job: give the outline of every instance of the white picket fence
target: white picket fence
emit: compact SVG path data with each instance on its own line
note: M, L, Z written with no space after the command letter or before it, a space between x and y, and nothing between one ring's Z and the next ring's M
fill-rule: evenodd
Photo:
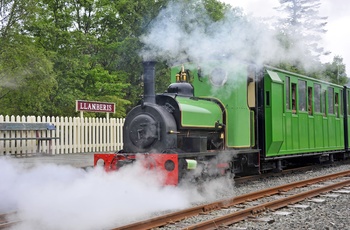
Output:
M0 122L10 122L51 123L56 126L56 130L50 131L41 131L41 137L60 137L57 139L53 139L50 147L49 141L38 142L37 140L0 140L0 154L21 156L36 153L38 145L39 144L42 153L63 154L77 153L98 152L113 152L123 148L123 142L122 138L123 134L123 130L124 118L91 118L69 117L59 117L11 116L4 116L0 115ZM20 136L35 137L35 131L27 131L24 135L23 131L0 131L0 138Z

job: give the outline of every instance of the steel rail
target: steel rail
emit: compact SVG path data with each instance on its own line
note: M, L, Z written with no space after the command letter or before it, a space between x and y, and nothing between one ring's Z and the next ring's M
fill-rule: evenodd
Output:
M273 211L280 208L305 200L305 199L317 196L323 193L326 193L350 185L350 179L344 181L325 186L315 189L290 196L266 203L262 204L249 208L244 209L236 212L231 213L227 215L206 221L183 228L187 230L195 229L206 230L217 229L218 227L227 226L236 223L249 217L250 216L255 215L267 210L271 210Z
M288 191L292 189L302 187L320 182L350 175L350 170L345 171L323 176L309 179L275 187L262 190L246 194L231 198L218 201L208 204L198 206L179 211L142 221L133 223L126 225L114 228L111 230L125 230L129 229L138 230L150 229L166 225L170 223L178 221L194 216L211 211L220 209L243 203L249 200L249 201L254 200Z
M14 225L19 223L19 221L9 221L8 218L9 216L14 215L18 212L11 212L9 213L4 213L0 214L0 229L9 229L9 228L14 226Z
M284 169L283 171L279 172L272 172L255 175L253 175L241 177L234 178L235 184L238 185L246 183L252 181L265 178L274 177L292 174L292 173L299 172L299 173L307 171L316 169L320 167L322 165L313 165L311 166L305 166L296 168Z
M1 223L0 225L0 229L9 229L19 223L21 222L19 221L12 221L14 222L9 222Z

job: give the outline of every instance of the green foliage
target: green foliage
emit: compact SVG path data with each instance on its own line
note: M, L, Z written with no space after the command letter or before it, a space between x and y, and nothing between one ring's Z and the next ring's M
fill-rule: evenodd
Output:
M169 69L165 62L158 62L156 66L156 70L157 69L155 82L156 86L156 92L161 93L165 92L168 87L170 83L170 67Z
M325 67L323 73L323 74L326 78L325 80L329 81L333 83L341 85L345 85L347 84L349 80L347 77L346 71L346 67L344 63L343 62L343 58L339 56L335 56L333 59L332 63L327 63L323 66Z
M137 102L141 91L139 79L142 72L142 64L138 53L142 45L139 41L139 36L146 30L149 23L166 4L169 0L160 0L156 1L148 0L132 2L128 1L86 0L88 1L72 0L65 1L59 0L32 0L24 1L9 0L0 2L0 13L4 16L0 29L2 40L7 37L10 45L3 43L0 47L0 72L1 90L0 99L3 106L1 113L7 113L23 115L39 114L43 115L70 116L76 115L75 106L75 100L79 99L101 101L115 102L117 110L113 116L120 117L126 115L127 110ZM26 40L26 44L22 44L14 39L16 36ZM35 79L46 79L46 81L38 83ZM35 58L36 62L30 61L29 57ZM100 116L100 114L89 114L89 116ZM34 89L37 83L39 92Z
M25 1L7 0L1 1L0 8L1 17L0 32L0 100L1 105L0 114L25 115L76 116L75 105L76 100L106 101L116 103L116 113L110 116L122 117L138 102L143 91L140 77L143 71L140 51L143 46L140 38L150 27L152 21L162 9L166 8L170 0L150 0L134 1L120 0L116 1L102 0L31 0ZM223 19L230 7L217 0L180 0L186 5L182 13L186 22L186 16L191 19L192 26L199 24L204 24L211 20L217 22ZM156 67L156 92L164 92L170 82L170 70L164 61L159 61ZM197 18L189 17L192 9L200 13L201 17ZM86 116L104 116L104 114L90 113Z
M223 19L225 15L225 13L229 8L229 6L218 1L214 0L204 0L204 5L208 14L213 21L219 21Z
M22 36L16 36L10 41L4 39L1 46L0 59L0 102L2 106L0 108L0 114L17 115L23 115L27 114L36 115L40 115L45 114L46 106L48 104L50 94L56 85L52 64L46 55L45 51L35 46L26 38Z

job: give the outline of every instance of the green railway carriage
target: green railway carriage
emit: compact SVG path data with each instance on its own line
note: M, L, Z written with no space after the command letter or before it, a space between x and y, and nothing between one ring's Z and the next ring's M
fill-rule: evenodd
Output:
M344 100L344 136L345 152L343 157L344 159L345 155L348 155L349 149L350 138L349 135L350 126L349 122L350 118L350 89L345 86L344 89L343 102Z
M264 77L265 138L265 157L278 157L299 154L306 154L344 150L344 118L343 114L344 106L343 93L344 87L304 76L270 67L266 67Z

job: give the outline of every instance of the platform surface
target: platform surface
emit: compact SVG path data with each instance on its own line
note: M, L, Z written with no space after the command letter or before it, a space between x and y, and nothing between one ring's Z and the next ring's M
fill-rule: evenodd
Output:
M36 155L25 157L4 156L0 156L0 159L5 159L18 163L28 166L42 164L49 164L66 165L70 165L74 167L86 167L93 166L94 160L94 153L74 153L70 154L66 154L48 155L45 154L41 155Z

